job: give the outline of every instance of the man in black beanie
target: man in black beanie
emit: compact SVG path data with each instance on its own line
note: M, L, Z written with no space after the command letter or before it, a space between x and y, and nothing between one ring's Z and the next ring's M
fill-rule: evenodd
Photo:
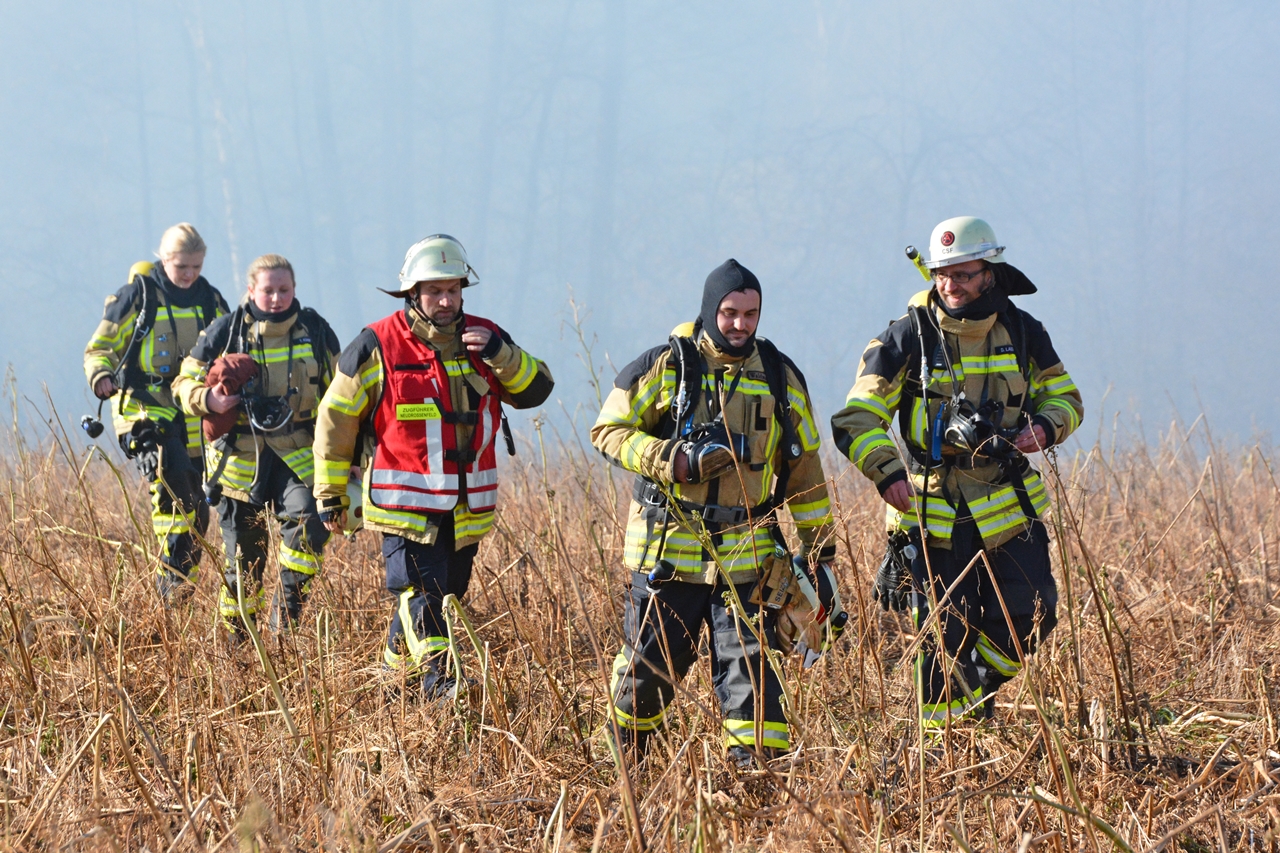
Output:
M612 714L605 733L612 750L643 754L653 733L662 728L675 687L695 661L703 623L710 629L711 676L724 716L724 740L729 758L741 769L790 748L781 681L762 653L762 643L777 644L785 653L808 650L808 664L844 625L830 564L834 557L830 508L810 400L801 372L767 340L756 338L762 287L753 273L731 258L707 276L698 321L677 327L668 343L647 351L621 371L591 433L593 445L615 464L637 474L627 527L623 564L632 572L624 625L625 640L612 668ZM797 528L800 554L793 565L777 523L777 511L785 504ZM798 605L771 590L803 588L812 594Z

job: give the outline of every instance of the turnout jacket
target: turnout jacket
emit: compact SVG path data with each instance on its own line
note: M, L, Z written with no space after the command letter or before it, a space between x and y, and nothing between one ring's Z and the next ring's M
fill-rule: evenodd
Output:
M91 390L101 378L117 372L128 354L119 392L111 399L112 422L118 436L128 432L133 422L146 417L159 422L175 420L179 406L170 389L184 358L195 344L201 331L230 310L223 296L201 275L188 289L179 288L170 281L161 264L136 264L129 283L106 299L102 318L84 351L84 371ZM187 447L190 455L200 455L199 423L187 422ZM137 341L133 340L140 321L144 327Z
M280 320L256 320L245 305L217 320L201 334L173 384L174 393L199 430L199 419L208 414L205 378L214 360L224 354L243 352L252 356L260 372L240 393L282 398L286 394L293 413L291 423L269 434L253 429L241 402L236 424L228 434L205 446L205 469L210 479L220 483L226 495L239 501L260 502L252 493L259 474L258 463L266 447L271 449L305 485L313 485L314 463L312 449L316 411L321 397L332 379L332 368L341 347L335 333L319 314L293 303L299 309Z
M883 494L892 484L910 477L916 493L914 509L905 515L888 506L888 529L904 530L917 526L923 471L918 461L927 457L931 429L940 408L953 397L952 375L938 353L929 353L928 402L917 392L904 390L907 378L920 370L920 342L909 315L902 316L865 348L854 387L843 409L831 418L836 445ZM909 305L926 306L938 325L959 384L974 406L987 399L1006 403L1002 428L1018 426L1024 414L1044 428L1047 447L1061 442L1082 423L1083 407L1080 392L1064 367L1041 323L1016 307L980 320L954 319L942 311L928 290L917 294ZM993 548L1016 536L1029 524L1012 483L998 463L965 466L970 458L943 444L944 467L930 471L926 521L931 545L948 548L955 522L971 516L986 548ZM1049 501L1044 482L1023 456L1014 463L1020 466L1029 501L1039 517L1048 509ZM1020 371L1014 337L1001 318L1012 318L1020 310L1023 356L1031 370L1029 382ZM894 414L899 416L899 431L912 459L909 471L888 433Z
M314 491L320 510L329 511L348 507L347 488L351 466L363 459L363 523L366 528L427 544L435 543L441 512L385 508L377 504L378 493L370 493L377 445L381 439L375 427L380 406L389 405L388 416L395 419L398 405L406 411L403 417L424 425L423 400L382 399L392 392L379 336L368 326L341 352L334 378L321 403L317 421L315 445L316 471ZM488 321L463 315L449 326L438 327L406 309L374 325L386 331L393 325L388 320L402 321L415 338L430 349L448 376L447 399L440 406L454 422L441 427L453 430L453 448L472 448L475 429L484 427L485 417L468 417L489 405L490 394L517 409L537 407L547 399L555 383L545 363L522 350L505 331ZM478 541L491 530L494 516L492 490L487 490L481 507L478 493L472 508L461 494L452 510L456 549ZM484 356L469 352L460 338L467 325L482 323L497 330ZM493 377L496 387L480 373L477 362ZM403 369L421 365L398 365Z
M682 504L756 508L750 519L741 523L705 526L702 519L677 506L668 511L631 500L625 539L624 565L633 570L651 571L659 558L674 564L678 581L713 584L722 579L735 583L754 581L776 552L764 505L770 500L783 455L782 436L758 347L743 359L723 354L704 332L695 341L703 362L702 389L693 419L694 424L711 422L724 397L724 422L732 433L746 436L750 456L708 484L674 483L674 452L680 440L669 436L670 411L678 391L675 359L668 345L648 350L620 372L591 432L592 444L614 464L659 484ZM791 465L784 502L794 521L801 544L800 553L828 560L834 558L834 544L829 543L832 522L828 490L818 451L820 442L804 377L791 361L782 355L793 424L803 453ZM667 537L659 555L664 525ZM736 389L728 393L740 371Z

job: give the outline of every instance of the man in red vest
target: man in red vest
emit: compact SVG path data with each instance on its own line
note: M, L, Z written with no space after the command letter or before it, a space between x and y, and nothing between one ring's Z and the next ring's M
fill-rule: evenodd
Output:
M554 384L546 364L524 352L493 322L463 313L462 289L479 282L459 241L440 233L411 246L399 276L400 288L383 292L404 298L404 308L366 327L341 354L333 380L319 407L314 450L316 463L315 494L322 519L331 531L343 530L349 505L347 487L353 464L363 461L363 523L366 528L382 533L387 589L398 598L384 651L384 665L420 683L428 699L453 695L457 687L444 662L448 638L440 608L445 594L465 595L480 540L492 529L497 490L496 445L501 440L514 452L500 404L522 409L538 406L548 398Z

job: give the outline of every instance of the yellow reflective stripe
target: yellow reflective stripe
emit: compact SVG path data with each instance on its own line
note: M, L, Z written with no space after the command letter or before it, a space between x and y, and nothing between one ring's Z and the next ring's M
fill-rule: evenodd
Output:
M943 497L930 495L926 501L926 521L929 535L941 539L950 539L954 525L955 509ZM891 516L896 516L894 523L897 529L905 531L913 529L918 526L918 512L920 505L920 495L916 494L913 498L913 510L907 513L899 513L895 510L889 509Z
M225 620L239 615L239 607L235 593L223 583L221 587L219 602L219 613ZM244 594L245 608L246 614L251 615L257 612L266 603L266 594L264 589L258 589L254 594Z
M521 350L519 370L510 381L503 381L504 386L511 394L517 394L523 391L530 385L537 374L537 362L527 353Z
M630 662L628 651L625 647L615 656L611 674L610 685L611 706L614 718L619 725L637 731L653 731L661 726L665 715L665 707L652 717L636 717L620 710L614 703L618 694L618 687L629 668Z
M981 657L985 660L995 669L1006 677L1013 677L1020 671L1021 666L1018 662L1007 657L996 648L984 634L980 634L976 644L976 649Z
M1019 368L1016 355L1012 354L1002 354L987 356L963 356L959 366L961 373L980 374L986 374L1004 372L1018 372Z
M727 719L722 722L725 733L725 747L740 746L754 747L756 743L755 733L756 725L752 720ZM785 723L766 722L760 723L761 735L761 746L766 747L784 749L789 749L789 726Z
M254 354L254 360L260 364L286 363L289 359L290 349L287 345L266 348ZM314 359L314 353L310 343L302 343L292 346L292 356L294 361L309 359Z
M351 462L347 460L315 458L315 483L322 485L345 485L350 479Z
M228 454L224 465L222 461L223 454L212 445L206 445L206 467L210 472L218 470L221 466L222 472L218 479L222 483L234 489L242 491L246 490L251 486L255 476L256 468L254 461L241 458L233 454Z
M860 468L863 462L869 454L883 446L894 450L895 446L886 430L877 428L866 433L849 448L849 459Z
M862 397L850 397L846 402L846 407L868 411L887 423L891 419L891 414L889 408L883 401L878 398Z
M825 497L816 501L805 503L789 503L788 508L794 522L801 527L817 526L830 517L830 499Z
M405 530L420 534L425 533L427 526L427 519L424 514L383 509L373 504L370 500L366 489L362 508L364 521L368 524L373 524Z
M475 538L482 538L490 532L494 523L494 511L489 511L478 513L472 513L463 505L458 505L454 511L454 534L456 540Z
M193 360L189 362L184 358L179 375L197 380L203 380L207 373L207 367Z
M446 637L440 636L429 636L422 638L417 637L413 628L413 620L409 606L409 602L417 592L411 588L403 591L400 596L399 603L399 615L408 654L411 662L415 665L420 664L425 657L444 651L448 648L448 641Z
M620 449L620 461L625 469L638 472L641 464L641 457L644 447L660 440L642 432L637 431L625 440Z
M750 533L739 531L725 531L713 562L730 572L751 571L758 569L761 560L774 552L773 541L768 529L761 527ZM702 574L706 568L702 558L702 544L693 533L680 529L672 529L669 534L661 556L673 564L678 572ZM655 527L652 539L648 536L647 526L641 518L628 525L624 546L624 564L630 568L641 568L640 560L644 556L646 568L657 559L657 542L661 535L661 527Z
M448 360L443 362L446 372L449 377L457 377L475 373L469 361L464 357L460 360Z
M970 501L969 506L979 533L984 539L1024 524L1027 520L1022 510L1014 487L1010 485L993 491L987 498ZM1023 480L1032 506L1038 515L1043 515L1049 507L1049 499L1043 481L1034 471L1028 471Z
M636 426L640 425L643 412L647 410L661 394L668 400L673 396L675 383L675 371L673 367L668 366L661 375L652 378L645 384L639 387L631 401L629 411L623 414L620 418L611 422Z
M913 399L910 424L911 434L911 443L918 447L927 448L928 418L928 409L926 401L920 397Z
M1031 384L1033 393L1046 392L1057 394L1069 391L1076 391L1077 387L1069 374L1065 372L1064 373L1046 377L1042 375L1033 376Z
M321 555L293 549L282 543L280 550L280 566L304 574L313 576L319 572L322 566L322 559Z
M788 388L788 399L792 409L801 415L798 432L802 447L806 451L815 450L820 444L819 433L810 413L803 395Z
M1076 409L1069 401L1056 397L1051 397L1039 404L1036 408L1037 415L1051 408L1060 408L1067 414L1069 427L1072 431L1079 426L1080 420Z
M304 482L312 478L315 470L313 448L309 446L280 454L281 458L292 471Z
M188 519L183 514L164 514L157 512L153 512L152 516L153 532L162 538L173 535L189 533L191 529Z
M364 368L360 373L359 377L361 387L366 393L383 381L383 368L380 358Z
M369 401L368 397L363 386L358 386L358 395L356 399L349 399L336 392L331 384L322 401L322 405L333 409L339 412L356 418L363 412Z

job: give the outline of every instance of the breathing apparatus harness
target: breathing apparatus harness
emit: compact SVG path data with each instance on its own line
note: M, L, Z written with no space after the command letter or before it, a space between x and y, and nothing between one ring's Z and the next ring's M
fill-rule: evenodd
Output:
M131 281L139 279L139 304L136 321L129 341L116 367L110 374L118 393L126 389L133 391L135 397L156 404L156 400L144 388L157 388L170 377L142 371L138 348L153 328L158 312L159 297L155 292L158 288L149 275L136 273ZM144 457L155 453L167 430L166 424L157 424L147 416L134 422L128 432L120 437L120 444L127 458L137 460L145 476L154 477L158 461ZM102 409L107 400L100 398L95 415L83 415L79 423L90 439L97 439L105 429L101 419ZM207 326L206 319L217 313L217 304L211 291L197 318L197 335ZM165 299L164 306L166 311L173 347L177 345L177 326L170 301Z
M921 398L928 414L929 386L932 369L946 369L951 379L951 398L943 401L928 428L925 448L916 448L909 442L905 443L914 461L922 471L922 495L927 495L930 470L941 469L944 480L948 469L997 464L1012 485L1024 515L1033 520L1038 517L1027 491L1023 475L1027 467L1025 456L1014 445L1015 437L1030 420L1023 405L1030 392L1030 366L1026 351L1025 324L1022 312L1012 304L997 316L1010 335L1019 371L1029 388L1024 396L1007 402L988 399L989 374L984 381L981 399L976 406L967 398L940 326L932 313L933 297L932 290L925 305L913 305L907 310L919 345L920 356L917 369L908 361L899 410L900 429L903 435L910 435L910 421L914 398ZM1001 426L1006 408L1011 405L1020 407L1018 422L1008 429ZM921 519L922 543L927 535L927 513L922 506ZM960 450L961 454L943 455L944 445Z
M261 451L257 438L261 434L287 433L314 423L314 419L295 423L293 406L288 402L300 390L293 386L294 334L290 328L286 359L286 392L282 395L268 395L255 392L252 388L255 384L262 389L270 388L269 372L264 344L261 335L256 338L259 375L239 391L248 424L248 432L255 437L255 476L259 466ZM296 322L311 341L311 350L318 363L317 383L322 381L330 365L324 323L313 308L298 306ZM227 464L233 442L246 431L237 425L212 443L220 453L217 467L207 475L202 485L206 501L215 507L222 498L222 487L218 481ZM232 352L253 354L254 341L249 339L248 332L253 324L246 321L247 306L242 304L235 311L227 337L219 356L224 357Z
M774 488L769 498L755 507L728 507L716 505L719 472L702 480L709 482L707 504L696 504L676 499L668 487L638 475L633 484L633 498L648 511L648 541L652 541L653 526L662 523L654 564L647 577L650 586L662 584L675 578L676 568L664 555L673 503L682 516L700 518L710 533L713 543L719 544L721 528L760 519L768 525L777 550L785 558L787 551L785 540L777 523L776 511L785 501L791 466L804 453L792 421L783 357L774 344L765 338L756 338L756 348L763 364L766 383L775 402L774 414L782 431L782 451ZM673 333L668 342L676 373L676 394L658 437L682 439L682 451L693 457L706 458L710 450L728 452L733 463L750 463L746 435L734 435L725 424L723 409L707 424L694 424L694 415L701 397L705 365L694 338ZM745 358L740 365L725 395L725 401L732 397L745 370ZM642 571L648 555L647 545L637 570Z

